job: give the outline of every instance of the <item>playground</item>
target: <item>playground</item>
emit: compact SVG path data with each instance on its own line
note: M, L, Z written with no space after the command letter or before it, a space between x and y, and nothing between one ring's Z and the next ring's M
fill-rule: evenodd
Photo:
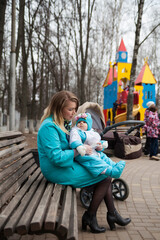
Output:
M130 76L132 64L128 62L128 53L125 46L123 39L121 39L120 45L116 54L116 62L112 63L110 61L110 65L107 76L103 84L104 92L104 106L103 104L105 120L107 122L116 123L126 121L127 113L126 115L127 107L127 99L129 90L129 86ZM148 64L148 59L146 58L143 65L141 70L136 79L134 87L134 98L132 115L135 120L139 120L144 121L144 113L147 106L147 102L150 101L156 102L156 84L157 82ZM114 118L113 106L115 102L117 102L117 106Z

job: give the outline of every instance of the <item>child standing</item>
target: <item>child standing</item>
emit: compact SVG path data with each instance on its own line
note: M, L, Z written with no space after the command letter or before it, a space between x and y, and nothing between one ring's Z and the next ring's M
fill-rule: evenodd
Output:
M158 150L158 136L159 132L158 127L160 124L159 118L158 115L156 106L153 103L148 109L147 115L147 119L144 127L146 128L147 136L149 139L150 137L150 159L153 160L160 160L157 156Z
M150 112L149 108L154 105L155 107L155 103L152 101L148 101L150 102L146 102L148 103L146 104L148 108L145 110L144 118L145 124L145 128L144 126L146 137L146 141L144 149L144 154L147 155L150 153L150 137L147 136L147 131L146 126L148 125L147 120L148 122L149 112Z
M76 149L79 153L79 155L75 157L75 160L79 162L82 165L87 168L87 169L92 175L96 177L100 174L104 174L108 176L110 176L114 178L118 178L120 177L125 166L125 161L121 161L117 163L114 162L103 153L102 150L108 146L108 142L104 141L101 141L100 135L92 129L92 119L90 114L88 113L82 113L75 117L76 122L76 126L71 129L70 136L70 144L71 148ZM86 145L88 145L92 147L92 153L91 155L87 155L85 154L86 150Z

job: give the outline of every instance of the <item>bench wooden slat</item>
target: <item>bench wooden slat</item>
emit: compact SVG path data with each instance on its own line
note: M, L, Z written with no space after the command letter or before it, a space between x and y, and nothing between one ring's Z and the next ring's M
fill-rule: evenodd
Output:
M43 194L45 189L46 183L47 182L46 179L43 178L43 179L40 185L34 195L32 199L28 205L22 217L16 227L16 232L21 235L27 234L29 230L29 225L32 218L34 214L36 209L37 209L38 205Z
M12 139L0 141L0 148L8 146L22 142L26 139L25 136L22 136Z
M49 231L54 231L55 229L56 220L58 208L59 203L62 189L62 185L60 185L56 184L54 188L54 193L52 197L51 202L49 206L49 207L44 223L44 229Z
M13 198L8 204L4 210L2 212L0 216L0 230L2 229L10 217L11 215L17 207L19 204L21 200L24 196L37 177L38 177L41 172L39 168L34 172L34 173L28 180L25 184L20 190Z
M58 223L57 232L58 232L63 236L65 236L67 233L69 227L69 223L71 207L72 191L72 187L68 186L65 189L65 194L64 196L62 208L59 221Z
M16 145L12 145L14 146L0 151L0 158L7 156L7 155L12 154L17 151L24 148L28 145L26 142L23 142L23 143Z
M6 200L10 199L21 186L21 185L24 181L25 179L26 181L26 177L33 173L37 168L37 165L35 164L31 166L18 180L19 181L16 181L5 193L4 192L2 196L0 196L0 207L2 207L6 202Z
M7 131L9 132L5 131L7 132L0 132L0 139L6 139L4 138L8 139L17 137L22 135L22 133L17 131Z
M13 234L15 230L16 225L22 216L26 208L30 202L39 184L42 180L43 177L41 173L36 181L33 181L36 179L33 179L32 185L31 187L24 197L14 213L7 223L4 228L4 234L5 236L9 236L13 235Z
M72 205L70 217L70 225L73 227L69 227L69 230L67 236L67 240L74 240L78 239L78 224L77 217L78 219L77 212L77 200L76 191L77 190L73 189L72 194Z
M26 155L31 152L31 149L24 149L19 152L15 153L9 157L4 159L6 160L5 161L3 160L1 161L0 159L0 169L2 169L9 165L10 165L19 158L21 158L21 157Z
M27 155L22 158L19 158L18 161L13 162L13 164L8 167L4 169L2 169L4 170L0 172L0 179L7 179L5 178L9 177L10 174L15 172L17 169L21 167L21 165L28 161L29 159L33 158L33 157L32 153L31 153Z
M36 211L30 224L30 227L31 231L36 232L36 231L40 231L42 229L42 225L44 220L44 218L46 214L47 208L48 208L51 196L53 193L53 189L54 185L52 183L48 183L48 184L41 200Z
M17 182L18 184L18 179L23 175L24 175L23 173L35 163L34 159L31 159L31 161L25 163L21 168L17 169L17 171L15 171L14 175L9 176L9 178L4 181L0 186L0 194L2 194L4 192L13 185L13 183ZM17 187L18 189L19 185L19 183Z

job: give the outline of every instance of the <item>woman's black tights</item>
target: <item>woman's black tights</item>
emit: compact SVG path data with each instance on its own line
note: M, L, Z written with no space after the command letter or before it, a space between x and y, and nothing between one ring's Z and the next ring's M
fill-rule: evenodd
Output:
M112 178L108 177L106 179L102 180L103 181L97 183L94 188L92 200L88 209L88 211L91 215L92 214L96 215L97 210L99 206L103 199L104 199L107 209L109 213L113 213L115 209L114 203L113 200L112 191L112 187L111 182Z

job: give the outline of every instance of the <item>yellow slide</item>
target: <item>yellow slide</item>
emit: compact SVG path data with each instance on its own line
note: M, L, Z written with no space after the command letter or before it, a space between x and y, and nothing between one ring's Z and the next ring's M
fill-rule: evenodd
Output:
M122 113L118 115L114 118L115 122L116 123L124 121L128 120L127 119L127 113L125 112L123 113ZM139 104L137 104L133 106L133 110L132 113L133 117L137 115L139 111L140 107Z

